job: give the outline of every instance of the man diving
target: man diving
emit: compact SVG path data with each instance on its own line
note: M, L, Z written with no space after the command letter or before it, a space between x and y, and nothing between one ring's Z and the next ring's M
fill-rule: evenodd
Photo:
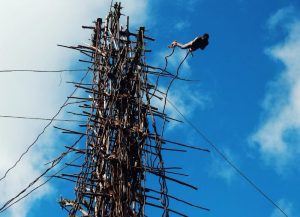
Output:
M206 33L201 36L196 37L195 39L185 44L182 44L176 41L173 41L171 45L167 47L171 48L180 47L182 49L190 49L188 50L192 52L200 48L202 50L206 49L205 48L209 43L208 44L209 35L210 34Z

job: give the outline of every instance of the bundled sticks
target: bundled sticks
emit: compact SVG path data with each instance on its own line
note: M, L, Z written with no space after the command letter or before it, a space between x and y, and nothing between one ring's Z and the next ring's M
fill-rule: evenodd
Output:
M145 27L140 27L137 33L130 33L129 28L129 17L125 28L120 25L121 9L120 3L115 3L105 20L97 19L94 26L84 26L82 27L93 31L91 45L69 46L63 46L78 51L87 56L90 60L81 60L91 64L90 69L92 73L92 81L85 85L73 84L87 93L90 97L75 97L83 102L80 106L83 110L81 114L76 114L87 118L87 123L80 126L85 128L85 132L60 128L64 133L81 135L86 137L85 147L65 147L71 152L85 157L80 163L67 165L79 172L70 174L62 174L56 177L75 183L75 199L60 199L60 205L68 211L70 217L80 216L95 217L120 217L147 216L145 209L146 206L162 209L162 216L167 216L172 213L182 216L186 215L169 207L169 198L174 199L194 207L205 209L168 194L167 180L196 190L196 187L172 177L170 175L186 175L173 170L177 168L167 168L164 164L162 151L186 151L179 148L196 148L164 139L163 140L159 126L166 121L174 121L163 112L152 106L152 97L162 100L161 94L156 85L150 84L148 78L149 74L159 77L163 76L174 78L176 77L165 70L150 66L145 61L145 40L154 40L145 35ZM149 175L157 177L159 189L150 189L147 185L146 176ZM172 144L175 148L163 147L166 143ZM155 94L159 92L160 96Z

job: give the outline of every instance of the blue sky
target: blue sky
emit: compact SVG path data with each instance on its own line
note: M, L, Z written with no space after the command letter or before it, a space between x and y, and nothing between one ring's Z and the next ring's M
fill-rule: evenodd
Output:
M295 0L254 1L238 0L227 1L205 0L169 0L161 1L132 0L124 2L126 12L131 15L132 31L142 24L146 25L147 34L157 39L147 45L154 51L147 57L149 63L162 66L164 62L163 58L171 51L166 47L174 40L186 42L205 32L210 33L210 45L203 51L196 51L193 57L189 56L179 73L183 76L200 82L189 82L177 81L171 89L170 100L202 131L246 174L291 217L300 217L299 161L300 153L300 41L300 2ZM77 63L78 56L74 53L57 48L56 43L74 44L88 41L89 34L80 29L81 25L89 24L95 17L103 17L108 10L109 1L53 1L47 0L42 4L35 0L16 1L0 0L1 6L0 24L2 31L0 46L0 69L13 68L28 68L51 69L84 67ZM169 183L171 192L197 204L210 208L210 213L174 203L170 205L185 211L190 216L229 217L279 217L283 215L247 183L187 124L177 124L168 126L166 137L185 143L208 148L213 152L209 154L190 150L184 154L166 156L166 161L184 167L189 176L185 180L199 187L197 192ZM50 75L22 74L0 74L1 115L52 116L72 89L69 85L60 82L59 74ZM57 150L61 150L61 144L69 140L51 128L17 169L4 182L0 182L1 204L32 180L42 169L39 164L57 155ZM0 124L0 170L1 174L14 161L46 123L1 119ZM11 210L0 215L10 217L24 217L53 216L65 216L57 203L57 198L72 193L71 184L67 189L63 182L53 181L44 188ZM170 70L175 70L186 52L176 49L174 58L170 58ZM63 74L63 81L80 78L72 74ZM181 118L171 106L166 110L174 117ZM151 210L152 216L159 216L155 210Z

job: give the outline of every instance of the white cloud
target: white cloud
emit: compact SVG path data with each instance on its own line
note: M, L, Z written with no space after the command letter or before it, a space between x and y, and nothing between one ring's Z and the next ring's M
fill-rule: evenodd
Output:
M196 2L197 3L199 3L199 0L176 0L175 2L181 7L184 9L185 9L189 11L194 11L195 9Z
M289 165L296 165L296 159L299 159L300 155L300 80L300 21L293 19L293 23L288 23L284 26L288 31L288 35L284 41L269 49L267 52L271 57L283 63L285 67L284 69L276 79L270 83L264 102L264 115L265 117L255 133L251 137L251 141L259 150L266 162L275 166L275 167L279 173ZM279 21L272 17L274 23ZM284 15L278 15L279 17Z
M236 175L236 171L226 162L218 156L217 156L214 154L212 154L211 163L209 169L209 174L213 177L220 178L224 180L227 184L231 184L233 180ZM236 161L235 158L232 153L228 148L225 148L224 151L225 155L232 161L234 162Z
M294 12L294 7L290 6L288 7L287 7L280 9L270 17L267 23L267 26L271 29L273 29L281 23L284 22L286 22L286 20L291 18L293 16L291 16L295 11Z
M175 29L179 31L184 30L185 30L190 27L191 24L189 22L181 20L181 21L176 22L176 24L174 26Z
M168 116L175 119L184 121L182 117L174 107L175 106L185 117L190 118L195 110L201 110L206 108L210 103L210 98L206 94L198 92L193 91L189 86L181 81L174 81L178 83L171 86L170 90L168 94L168 99L166 102L166 107L165 111ZM163 109L165 98L164 100L165 95L158 93L156 94L164 99L160 100L156 98L153 98L152 102L155 107L159 108L159 111ZM175 127L180 125L179 122L171 121L168 125L168 130L172 130ZM166 87L160 86L158 88L161 92L166 92Z
M90 31L81 29L81 25L89 25L98 17L104 17L109 10L110 0L90 0L86 1L80 0L25 0L21 1L15 0L0 0L0 25L1 29L0 40L0 69L56 69L69 68L76 60L76 53L69 50L57 47L56 44L76 45L83 41L87 42L90 36ZM0 73L0 97L1 101L0 110L0 115L16 115L52 117L56 112L71 89L64 85L59 86L60 80L60 74L10 73ZM5 170L12 165L27 146L31 143L46 124L39 122L1 119L0 124L0 176L2 176ZM0 185L0 205L23 188L36 176L41 172L40 164L46 161L43 157L51 158L55 136L52 130L48 130L39 143L21 163ZM131 26L134 32L136 25L147 23L147 0L123 0L124 13L131 16ZM22 217L26 216L33 202L48 192L51 186L47 186L36 194L9 211L4 216ZM63 73L63 81L72 80L72 75Z
M282 210L289 216L298 217L294 214L293 209L293 204L289 202L284 199L282 199L277 202L277 203ZM272 217L282 217L283 215L283 213L279 210L276 208L275 207L271 215L269 216Z

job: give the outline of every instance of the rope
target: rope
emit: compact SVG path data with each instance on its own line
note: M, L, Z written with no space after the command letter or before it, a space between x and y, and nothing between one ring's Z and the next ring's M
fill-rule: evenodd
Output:
M247 182L260 194L266 199L284 215L287 217L289 217L288 216L283 209L278 206L274 200L273 200L260 188L242 171L214 144L210 139L193 124L190 120L186 118L180 110L168 99L167 98L168 103L172 104L171 105L182 117L206 142L219 154L224 161L225 161Z

